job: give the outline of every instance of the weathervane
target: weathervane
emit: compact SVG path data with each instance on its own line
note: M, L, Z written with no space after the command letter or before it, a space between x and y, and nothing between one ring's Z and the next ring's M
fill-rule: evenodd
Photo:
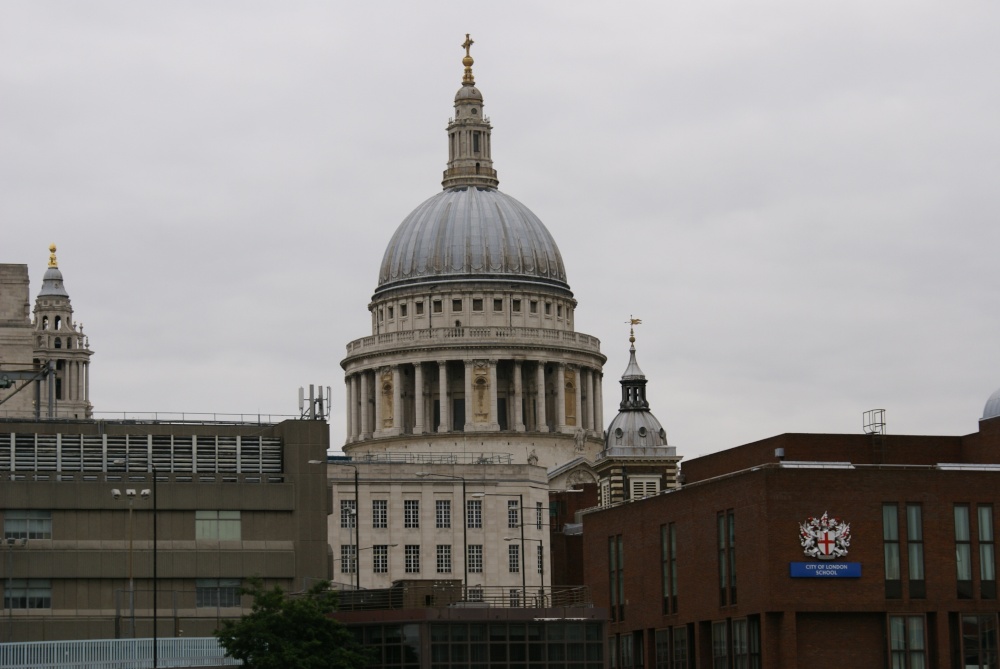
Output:
M634 317L630 315L630 320L626 322L630 325L630 335L629 340L632 345L635 341L634 332L634 326L642 324L641 319Z

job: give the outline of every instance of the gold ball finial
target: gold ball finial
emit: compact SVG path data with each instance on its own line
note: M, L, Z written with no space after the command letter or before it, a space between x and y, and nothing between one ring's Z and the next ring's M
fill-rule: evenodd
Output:
M475 83L472 71L472 66L474 61L470 53L471 47L474 43L469 34L466 34L466 39L461 46L465 49L466 54L462 61L465 69L463 77L463 84L475 85Z
M54 243L49 245L49 249L50 253L48 266L54 268L58 266L57 264L56 253L57 248Z

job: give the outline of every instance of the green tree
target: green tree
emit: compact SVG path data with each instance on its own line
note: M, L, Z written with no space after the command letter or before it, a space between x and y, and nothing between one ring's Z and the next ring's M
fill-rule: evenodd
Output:
M279 586L267 591L259 579L252 579L243 592L253 597L252 611L236 621L227 620L215 634L228 656L241 660L248 669L360 669L369 663L369 654L347 629L327 615L336 610L337 598L326 580L318 583L303 594L287 595Z

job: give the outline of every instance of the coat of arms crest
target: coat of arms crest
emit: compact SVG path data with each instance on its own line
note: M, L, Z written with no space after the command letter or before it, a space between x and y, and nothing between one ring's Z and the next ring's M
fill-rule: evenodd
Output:
M850 532L850 525L837 518L832 518L825 512L819 518L809 517L806 522L800 524L800 541L806 555L816 559L829 560L840 558L847 555L851 537Z

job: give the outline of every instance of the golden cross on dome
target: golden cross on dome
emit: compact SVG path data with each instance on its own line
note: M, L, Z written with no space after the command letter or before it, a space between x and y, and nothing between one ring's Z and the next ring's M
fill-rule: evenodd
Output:
M470 37L470 34L466 34L466 38L465 42L461 45L466 51L466 56L469 57L470 55L470 49L474 42Z

